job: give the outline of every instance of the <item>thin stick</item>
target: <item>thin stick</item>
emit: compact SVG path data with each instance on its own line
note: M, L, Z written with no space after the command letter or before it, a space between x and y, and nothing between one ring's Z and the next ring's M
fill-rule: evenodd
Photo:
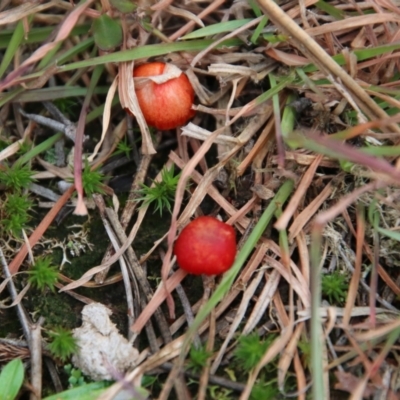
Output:
M17 313L22 326L23 333L28 343L31 343L31 328L30 330L31 323L30 319L23 307L20 301L16 304L17 308ZM13 300L15 300L18 296L18 294L13 281L11 278L11 274L10 270L0 246L0 261L2 265L4 272L5 278L9 279L8 286L9 291Z
M40 400L42 397L42 345L41 326L45 320L41 316L36 324L32 325L31 332L31 337L29 345L31 356L31 383L33 390L30 395L30 400Z

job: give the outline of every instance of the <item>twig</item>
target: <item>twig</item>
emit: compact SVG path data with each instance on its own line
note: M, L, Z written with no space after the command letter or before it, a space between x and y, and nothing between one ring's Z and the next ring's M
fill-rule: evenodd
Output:
M199 382L198 400L206 400L207 390L210 374L211 363L211 359L209 357L203 370ZM206 352L212 353L214 347L216 330L216 314L214 308L209 316L209 331L208 338L206 346Z
M187 322L189 326L193 323L194 319L194 318L191 306L189 301L183 288L181 284L177 284L176 290L181 302ZM201 342L200 337L196 334L193 340L193 342L196 347L200 347L201 346Z
M26 339L29 344L31 343L31 323L30 319L20 301L16 305L17 309L17 313L22 326L23 333ZM3 252L0 246L0 261L2 265L4 272L5 277L9 280L7 285L10 293L13 300L17 299L18 295L16 288L12 279L10 270L3 253Z
M127 301L128 317L128 321L129 327L135 319L134 301L133 296L132 289L130 281L127 266L124 257L121 257L119 260L124 284ZM110 239L115 250L118 251L119 249L119 245L117 240L109 225L108 226L108 221L104 218L103 222L106 230L109 235ZM118 221L118 217L114 211L109 208L105 208L105 211L110 221L114 226L116 221ZM132 337L130 329L128 332L129 337ZM104 201L103 202L102 206L105 206Z
M42 345L41 326L44 322L44 318L40 317L36 324L31 326L31 336L29 345L31 353L31 383L33 390L30 396L30 400L40 400L42 397Z

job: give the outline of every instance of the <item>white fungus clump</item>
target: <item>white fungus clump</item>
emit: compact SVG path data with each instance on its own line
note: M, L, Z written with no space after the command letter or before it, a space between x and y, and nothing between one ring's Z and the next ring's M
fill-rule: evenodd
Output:
M115 379L117 374L121 374L131 367L135 366L138 355L138 351L119 333L115 325L111 321L109 317L112 313L110 309L99 303L92 303L84 307L82 311L82 326L73 330L73 335L77 342L78 350L72 359L73 365L94 381Z

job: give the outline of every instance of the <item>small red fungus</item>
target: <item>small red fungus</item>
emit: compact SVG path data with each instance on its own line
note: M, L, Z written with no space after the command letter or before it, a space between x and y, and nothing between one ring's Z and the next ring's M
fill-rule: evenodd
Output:
M233 227L213 217L207 216L202 216L192 221L183 229L175 243L174 252L177 258L177 262L180 267L189 273L197 275L203 274L208 275L216 275L221 274L228 270L232 265L234 261L236 253L236 235Z
M160 62L153 62L141 65L135 68L133 74L134 78L145 77L153 77L154 80L150 79L141 85L136 85L136 93L138 101L147 124L161 130L173 129L186 123L196 113L191 108L194 98L194 90L186 75L175 66L171 64L167 64Z

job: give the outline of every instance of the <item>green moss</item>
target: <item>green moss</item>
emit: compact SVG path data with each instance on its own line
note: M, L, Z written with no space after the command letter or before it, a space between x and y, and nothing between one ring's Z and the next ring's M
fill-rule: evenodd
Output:
M30 312L34 312L36 315L45 317L45 326L48 327L61 326L71 329L75 327L78 321L79 315L76 310L76 306L80 303L66 295L67 294L54 293L50 291L44 292L33 290L29 294L24 303Z

